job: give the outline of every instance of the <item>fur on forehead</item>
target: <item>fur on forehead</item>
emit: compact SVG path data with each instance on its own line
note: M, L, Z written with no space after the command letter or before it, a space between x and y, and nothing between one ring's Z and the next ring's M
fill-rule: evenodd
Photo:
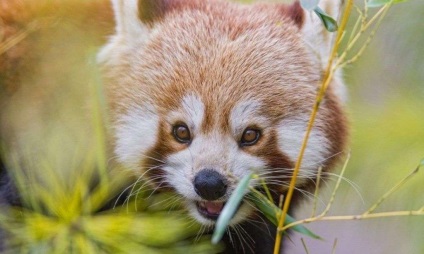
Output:
M322 67L317 59L324 59L321 55L328 51L331 36L325 35L320 41L322 29L316 30L318 21L295 4L291 5L271 4L242 5L223 1L199 0L113 0L117 24L117 33L99 54L99 59L108 84L108 92L118 99L111 102L116 107L115 112L124 110L129 105L139 104L141 100L161 105L157 110L166 112L170 109L175 108L186 94L195 91L208 109L218 106L228 114L235 101L247 101L253 99L269 103L268 113L275 117L280 116L290 108L303 112L309 110L315 96L316 88L321 79ZM338 0L324 0L320 2L326 11L332 14ZM340 79L336 76L333 86L339 98L343 96ZM318 40L320 51L313 48L314 44L308 40Z
M315 87L320 78L320 70L315 68L311 65L305 50L301 46L301 39L296 32L296 28L290 25L283 30L274 22L268 22L265 14L263 24L258 27L252 20L261 16L252 14L239 17L246 25L238 28L228 24L223 20L199 13L181 14L172 19L173 23L161 24L157 25L148 42L139 51L128 57L131 63L128 78L135 78L131 86L144 85L143 89L136 87L134 89L150 96L167 110L178 105L184 96L189 93L194 92L201 98L207 108L214 107L218 105L227 113L235 101L246 101L252 99L259 101L268 101L270 105L276 103L294 106L298 105L305 105L305 101L312 100L315 93ZM238 37L231 39L231 29L238 30ZM303 94L298 94L301 89Z

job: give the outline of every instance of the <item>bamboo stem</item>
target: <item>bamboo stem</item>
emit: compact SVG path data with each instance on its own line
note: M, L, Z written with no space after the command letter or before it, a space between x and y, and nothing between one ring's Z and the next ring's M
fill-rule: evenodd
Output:
M383 201L385 200L392 194L396 191L402 186L418 172L419 168L419 165L418 167L404 178L398 183L394 186L388 191L372 206L364 213L364 215L372 213L376 209L380 206Z
M288 229L292 227L297 225L309 223L317 221L337 221L356 220L360 220L378 218L392 217L407 216L423 216L424 214L424 210L415 210L411 211L397 211L385 212L366 214L354 215L332 216L319 217L319 216L315 217L297 221L289 224L285 226L281 229L278 230L281 232L283 232Z
M302 143L301 149L298 157L290 184L283 207L283 211L279 219L278 227L274 249L274 254L278 254L280 250L281 246L282 238L282 231L279 229L283 228L285 219L287 214L294 191L297 178L301 165L302 160L305 152L307 143L319 108L321 102L324 97L327 88L329 84L334 73L333 62L337 55L337 51L339 47L341 40L344 31L352 9L353 5L353 0L348 0L346 7L343 14L342 19L332 51L329 60L325 73L324 79L316 98L316 99L309 121L306 133Z

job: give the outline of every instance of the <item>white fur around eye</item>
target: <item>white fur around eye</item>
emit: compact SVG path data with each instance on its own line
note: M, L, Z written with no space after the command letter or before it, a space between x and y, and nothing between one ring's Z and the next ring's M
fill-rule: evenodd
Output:
M306 132L307 122L309 121L299 118L294 119L288 119L282 120L278 126L278 141L281 151L288 155L292 162L296 162ZM314 172L324 163L329 150L329 142L322 131L316 128L313 128L309 138L307 148L306 148L302 163L302 169Z
M159 118L155 110L152 106L146 105L148 106L137 106L128 110L126 114L118 118L117 126L115 128L116 141L115 152L120 162L132 169L137 169L141 160L147 151L155 145L157 139L158 133Z
M192 126L199 128L201 125L204 117L204 113L205 109L203 102L196 96L192 94L183 97L182 103L182 107L184 111L185 115L185 116Z
M257 101L251 100L249 101L243 101L234 106L231 112L230 117L230 123L233 134L235 136L241 135L243 133L244 129L252 125L261 125L259 126L267 125L268 120L264 117L261 116L259 111L261 105Z
M200 98L193 94L189 94L182 97L181 104L177 110L170 112L167 118L167 123L174 124L179 121L183 121L189 128L191 133L193 134L197 132L202 124L204 117L205 111L205 107L203 103Z

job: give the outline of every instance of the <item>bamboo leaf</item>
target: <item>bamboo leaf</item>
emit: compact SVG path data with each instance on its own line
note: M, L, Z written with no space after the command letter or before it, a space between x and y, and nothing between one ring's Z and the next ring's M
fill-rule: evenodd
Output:
M255 204L273 224L277 226L278 224L278 219L276 218L279 218L281 213L282 212L280 208L275 205L264 196L264 195L257 191L252 191L250 195L252 195L252 199ZM292 227L293 230L297 232L315 239L321 239L321 237L315 234L305 227L306 226L301 225L297 225ZM296 221L295 219L287 214L285 220L284 225L287 225Z
M309 11L311 11L313 10L317 7L320 0L301 0L300 3L302 7L303 8Z
M241 179L236 188L224 207L218 219L212 238L212 243L217 244L222 238L228 226L230 221L234 215L238 208L245 194L248 187L249 183L253 176L253 173L245 176Z
M379 7L387 4L391 4L391 3L395 4L408 1L409 0L370 0L367 2L367 6L373 8L375 7Z
M338 30L338 26L336 21L330 16L323 11L322 9L317 6L314 9L314 11L318 16L324 25L326 29L330 32L334 32Z

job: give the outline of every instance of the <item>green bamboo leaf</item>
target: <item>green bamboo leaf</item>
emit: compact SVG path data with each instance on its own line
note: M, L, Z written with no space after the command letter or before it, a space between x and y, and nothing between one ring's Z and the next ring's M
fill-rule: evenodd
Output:
M252 173L243 177L238 184L236 188L224 207L218 219L212 238L212 243L217 244L221 240L230 221L234 215L240 204L245 194L248 187L249 183L253 176L253 173Z
M301 0L300 3L302 7L303 8L309 11L311 11L313 10L317 7L320 0Z
M254 203L274 225L278 226L278 219L281 213L281 209L267 199L264 195L257 191L252 191L250 194ZM290 228L297 232L315 239L321 239L321 237L315 234L308 229L302 225L297 225ZM285 220L284 225L287 225L296 221L294 218L287 214Z
M317 6L314 9L314 11L318 16L324 25L326 29L330 32L334 32L338 30L338 28L337 21L336 21L322 10L322 9Z
M367 6L372 8L375 7L379 7L388 4L392 3L395 4L408 1L409 0L370 0L367 2Z

